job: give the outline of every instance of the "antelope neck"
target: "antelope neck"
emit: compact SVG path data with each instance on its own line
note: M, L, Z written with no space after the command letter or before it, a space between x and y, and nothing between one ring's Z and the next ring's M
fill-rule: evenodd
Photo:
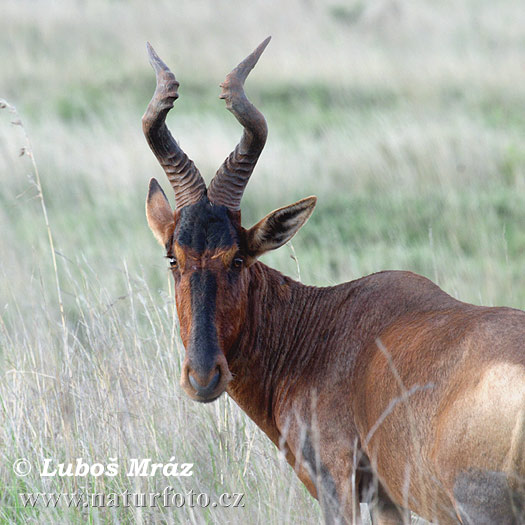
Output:
M228 365L234 377L228 388L228 392L247 414L276 442L279 438L275 418L285 399L291 397L292 391L301 386L308 377L309 382L321 376L326 355L323 350L331 330L330 324L323 320L322 310L326 309L323 299L328 296L334 288L320 288L303 285L260 263L255 263L250 269L251 277L246 319L238 342L228 353Z

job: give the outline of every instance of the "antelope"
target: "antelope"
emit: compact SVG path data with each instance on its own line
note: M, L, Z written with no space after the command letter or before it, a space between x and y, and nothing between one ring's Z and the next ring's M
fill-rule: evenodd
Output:
M267 121L245 95L244 82L269 42L267 38L224 79L220 97L244 129L239 143L220 167L208 187L196 167L173 138L164 121L178 95L178 81L148 43L149 58L156 75L156 89L142 120L145 138L174 188L176 208L174 212L158 182L151 178L146 205L147 221L154 235L166 251L174 278L176 306L185 353L181 371L181 387L191 399L204 403L215 401L225 390L282 452L312 496L320 501L326 523L361 523L359 502L369 502L373 524L403 524L410 519L409 510L438 524L525 524L525 312L513 308L476 306L454 299L426 278L407 271L384 271L332 287L305 286L258 261L258 257L287 243L310 217L317 202L314 195L273 211L248 230L241 225L241 197L267 139Z

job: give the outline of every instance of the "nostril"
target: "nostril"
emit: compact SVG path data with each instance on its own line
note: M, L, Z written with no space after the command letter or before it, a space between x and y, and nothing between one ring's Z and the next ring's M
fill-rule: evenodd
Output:
M218 367L214 375L207 385L203 386L198 383L191 373L188 374L190 384L195 390L200 397L205 397L213 393L219 382L220 378L220 371Z

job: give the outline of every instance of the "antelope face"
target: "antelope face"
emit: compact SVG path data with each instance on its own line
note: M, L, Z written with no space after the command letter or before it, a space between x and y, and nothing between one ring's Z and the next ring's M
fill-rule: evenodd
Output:
M150 60L156 72L157 88L143 118L143 129L149 144L167 175L175 192L176 208L174 213L156 179L151 180L146 205L148 223L158 241L165 247L175 282L176 302L182 340L186 350L180 383L191 398L207 403L218 398L232 379L228 364L228 353L240 336L246 316L250 278L250 267L263 252L280 247L292 237L311 215L316 201L316 197L310 197L271 213L250 229L245 231L241 225L240 202L242 194L266 140L267 129L264 117L246 98L243 87L244 81L268 43L268 38L226 77L221 97L245 129L241 142L221 166L207 189L199 171L174 140L165 125L165 117L177 96L178 81L149 45Z
M238 336L244 316L247 284L247 274L244 267L245 261L240 245L238 214L230 212L226 207L213 205L205 195L197 203L184 207L173 214L166 208L166 217L171 214L171 221L164 230L169 236L165 244L175 284L176 302L181 336L186 352L182 370L181 385L193 399L203 402L213 401L222 393L232 378L227 363L227 353ZM159 186L153 181L148 198L149 216L155 203L169 206Z
M189 205L173 213L165 195L156 180L152 179L146 205L148 221L155 236L164 245L174 278L177 310L181 336L186 352L182 370L181 385L188 395L197 401L210 402L219 397L232 378L228 365L228 352L239 338L246 317L251 266L262 253L280 246L294 235L311 214L316 201L315 197L310 197L290 206L274 211L249 230L244 230L240 223L240 212L233 212L222 205L214 205L205 194L197 203Z

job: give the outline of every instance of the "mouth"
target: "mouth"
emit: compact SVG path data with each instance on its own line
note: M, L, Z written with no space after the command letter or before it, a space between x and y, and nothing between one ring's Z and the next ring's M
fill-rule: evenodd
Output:
M188 374L190 383L197 393L199 397L203 397L207 398L213 393L217 386L219 382L220 378L220 371L217 367L215 374L206 386L200 385L194 377L192 373Z
M208 374L206 372L199 374L186 362L183 366L183 370L181 378L181 386L188 396L193 400L202 403L210 403L216 400L223 394L232 378L225 359L220 359L216 366Z
M212 397L205 398L199 397L201 396L196 395L190 396L193 400L203 404L206 404L211 403L215 401L222 395L224 391L221 391L220 393Z
M202 403L209 403L214 401L219 398L224 391L224 388L217 392L217 388L220 382L221 376L220 369L218 368L209 383L204 387L197 382L192 373L188 373L189 382L194 391L191 397L195 400Z

